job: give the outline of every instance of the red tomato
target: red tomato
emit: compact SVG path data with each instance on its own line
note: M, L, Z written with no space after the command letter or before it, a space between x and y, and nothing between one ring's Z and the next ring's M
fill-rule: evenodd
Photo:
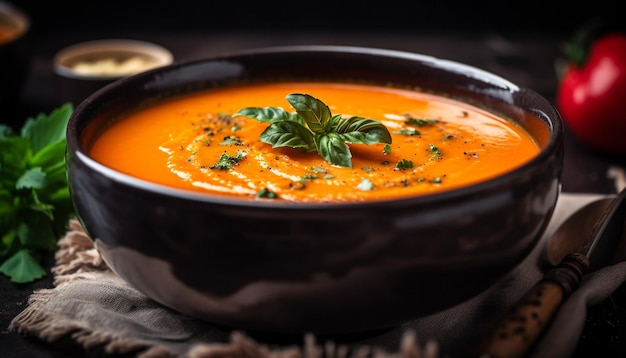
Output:
M573 63L569 63L560 81L556 100L557 107L561 114L565 124L580 141L592 148L602 151L617 154L626 154L626 33L608 33L597 38L591 45L587 59L580 67Z

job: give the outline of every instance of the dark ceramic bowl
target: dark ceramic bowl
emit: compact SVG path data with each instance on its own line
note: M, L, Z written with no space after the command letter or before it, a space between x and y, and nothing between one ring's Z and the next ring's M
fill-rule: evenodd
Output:
M558 114L546 98L492 74L462 64L412 53L366 48L319 46L303 46L251 50L214 58L175 64L120 80L91 95L76 108L69 122L67 162L71 192L80 220L102 256L116 273L154 300L183 313L228 326L253 331L288 333L313 332L324 334L336 334L388 328L454 306L480 293L522 261L537 243L551 217L559 194L563 155L563 127ZM144 103L176 95L251 80L285 79L353 79L375 83L407 85L462 99L511 118L532 133L541 147L540 154L520 168L483 183L448 192L390 201L331 204L297 204L238 200L171 189L121 174L94 161L86 152L99 130L117 115Z

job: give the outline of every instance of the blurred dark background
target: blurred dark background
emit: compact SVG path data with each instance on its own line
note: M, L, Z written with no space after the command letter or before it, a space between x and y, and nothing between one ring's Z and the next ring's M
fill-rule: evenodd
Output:
M594 14L611 13L611 7L616 8L617 2L613 5L607 0L578 3L562 1L530 1L488 0L484 1L406 0L335 1L319 0L288 1L178 0L169 1L97 0L60 0L52 2L37 0L12 0L30 14L34 20L33 31L38 32L65 31L88 31L92 29L108 29L115 31L154 29L165 31L203 30L208 31L257 31L261 30L300 31L318 30L327 31L372 31L381 32L400 31L455 32L461 34L468 31L500 31L508 33L554 33L567 35Z
M298 1L166 0L60 0L52 1L30 0L0 0L9 2L24 10L31 20L25 60L30 70L22 88L15 86L17 99L5 99L5 104L14 105L3 113L0 122L9 122L17 128L27 116L56 107L60 103L49 95L42 95L44 87L54 92L55 81L52 77L52 56L62 48L79 42L104 38L132 38L155 42L169 48L174 54L176 60L198 58L248 47L303 44L326 44L376 47L411 51L456 60L488 70L536 90L552 101L554 95L556 80L555 61L563 44L575 31L595 17L621 13L615 4L602 0L578 4L563 1L455 0L384 0L356 1L304 0Z

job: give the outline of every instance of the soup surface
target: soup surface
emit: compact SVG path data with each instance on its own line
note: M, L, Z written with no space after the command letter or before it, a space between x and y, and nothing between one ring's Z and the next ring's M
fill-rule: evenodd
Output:
M331 202L377 200L428 194L470 185L510 171L533 158L540 150L531 136L516 124L476 107L447 98L411 90L369 85L334 83L271 83L219 89L170 99L132 113L103 130L90 149L90 156L105 165L132 176L168 186L218 195L226 195L259 200L267 198L299 202ZM348 143L352 167L333 165L314 151L303 151L290 147L275 147L258 139L269 124L249 117L234 114L246 107L279 107L290 113L296 112L285 97L292 93L308 94L326 103L333 115L366 117L382 123L391 135L391 143L360 144ZM224 166L224 158L234 159Z

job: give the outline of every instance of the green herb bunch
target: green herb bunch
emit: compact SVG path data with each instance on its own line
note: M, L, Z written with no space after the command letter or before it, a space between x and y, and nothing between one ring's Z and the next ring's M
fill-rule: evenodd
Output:
M332 115L328 106L318 99L306 94L293 93L286 96L287 100L297 112L291 114L279 107L249 107L241 109L232 116L246 116L271 125L259 136L262 142L270 144L274 147L288 146L304 151L317 151L320 156L330 163L338 166L352 168L352 156L347 143L361 144L392 143L391 135L386 127L376 120L355 116L343 119L340 114Z
M70 198L65 166L66 136L66 127L73 109L71 104L67 103L47 114L39 114L26 120L19 134L7 125L0 124L0 273L8 276L13 282L20 283L31 282L46 275L42 263L46 254L55 251L57 240L66 228L67 221L74 215L74 208Z

